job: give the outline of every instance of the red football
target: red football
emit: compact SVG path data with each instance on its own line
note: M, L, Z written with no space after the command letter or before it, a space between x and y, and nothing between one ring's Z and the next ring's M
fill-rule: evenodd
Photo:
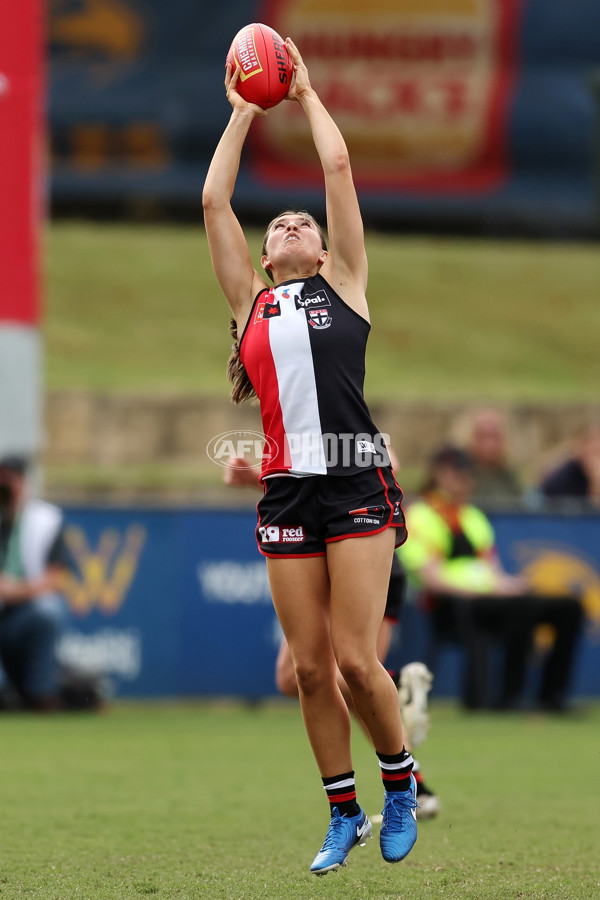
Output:
M287 94L292 81L293 67L282 37L270 27L259 23L254 23L246 26L237 33L233 40L227 56L227 62L234 72L237 65L241 68L236 88L239 94L247 101L266 109L274 106L281 102Z

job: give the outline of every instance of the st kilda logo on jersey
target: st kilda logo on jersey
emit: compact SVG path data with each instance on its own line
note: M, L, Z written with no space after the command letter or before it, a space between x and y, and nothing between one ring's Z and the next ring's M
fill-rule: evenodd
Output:
M332 322L332 318L326 309L318 309L312 310L307 310L307 316L309 324L316 329L324 329L329 327Z

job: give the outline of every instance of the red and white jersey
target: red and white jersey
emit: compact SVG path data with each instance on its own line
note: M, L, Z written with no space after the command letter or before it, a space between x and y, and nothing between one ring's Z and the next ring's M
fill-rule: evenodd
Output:
M373 423L363 396L366 345L371 325L348 306L318 273L307 280L285 282L257 296L240 342L240 357L259 399L266 442L261 477L285 474L302 476L320 474L349 475L361 469L390 465L384 439Z

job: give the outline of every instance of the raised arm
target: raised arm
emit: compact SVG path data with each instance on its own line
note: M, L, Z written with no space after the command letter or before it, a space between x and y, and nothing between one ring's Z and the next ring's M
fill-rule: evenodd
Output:
M307 116L313 139L323 170L326 190L327 224L330 247L329 255L321 270L322 274L338 291L344 300L364 316L367 312L364 294L367 283L368 267L365 249L363 224L351 170L349 155L344 139L338 127L311 86L306 67L295 44L288 37L286 45L295 67L295 80L288 97L299 102Z
M244 101L235 89L239 68L233 75L228 67L225 84L228 99L233 108L230 120L218 144L209 167L203 190L204 219L212 262L215 274L235 317L239 327L244 323L249 313L254 297L265 284L253 267L249 250L242 228L232 209L231 201L239 168L243 145L254 117L265 113L259 107Z

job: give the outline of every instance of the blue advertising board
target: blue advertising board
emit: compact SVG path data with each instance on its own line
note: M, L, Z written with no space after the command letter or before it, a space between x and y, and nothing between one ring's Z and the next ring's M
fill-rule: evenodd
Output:
M106 675L118 694L135 696L238 695L257 697L274 692L273 669L280 635L270 598L265 564L253 541L253 515L245 511L78 508L67 510L66 540L75 564L66 589L71 621L61 646L62 659Z
M175 696L238 696L253 699L275 695L274 668L281 633L271 603L265 563L256 548L254 538L255 514L249 510L114 508L67 508L66 513L66 538L74 563L66 591L69 608L69 625L60 647L63 661L75 663L107 677L117 695L144 697ZM526 572L542 589L548 582L582 590L588 616L579 656L575 692L582 696L600 696L600 516L562 516L502 514L493 516L500 554L508 569ZM426 651L428 624L418 606L408 603L393 651L401 663L421 658ZM455 650L442 660L444 668L436 686L437 694L456 694L459 658Z

